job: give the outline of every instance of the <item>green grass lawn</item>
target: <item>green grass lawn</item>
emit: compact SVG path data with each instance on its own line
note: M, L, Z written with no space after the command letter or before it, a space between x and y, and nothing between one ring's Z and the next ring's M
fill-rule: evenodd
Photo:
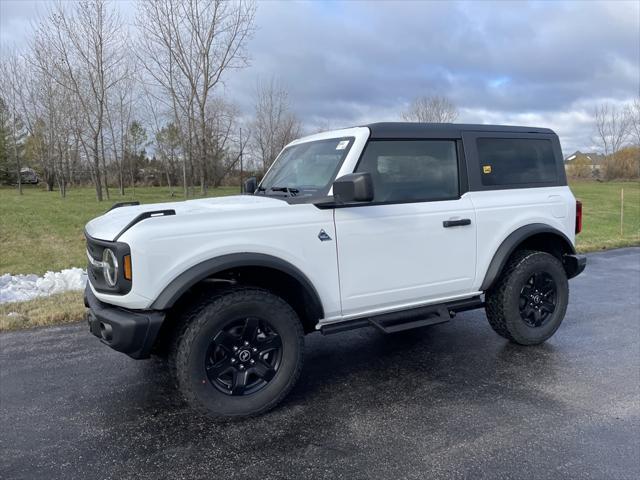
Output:
M577 246L579 251L585 252L640 244L640 182L607 182L577 181L571 183L570 187L577 199L583 202L583 230L577 237ZM620 190L624 188L624 213L623 236L620 232Z
M100 203L96 201L94 188L70 188L66 198L61 198L58 192L46 192L43 188L26 186L21 197L15 189L0 187L0 273L31 273L42 274L49 270L57 271L66 268L76 266L85 267L86 261L83 228L89 220L105 212L114 203L121 201L138 200L142 203L182 200L182 191L171 197L168 189L160 187L137 187L135 198L131 195L120 196L115 189L111 189L111 200L106 200ZM210 196L229 195L238 193L239 187L223 187L209 190Z

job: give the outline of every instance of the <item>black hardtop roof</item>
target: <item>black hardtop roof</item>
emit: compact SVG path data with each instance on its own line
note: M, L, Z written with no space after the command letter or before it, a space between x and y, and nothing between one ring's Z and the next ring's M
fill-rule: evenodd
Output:
M513 133L555 134L551 129L543 128L516 126L473 124L433 123L397 122L383 122L364 125L371 130L371 138L420 138L451 137L460 138L464 132L480 132Z

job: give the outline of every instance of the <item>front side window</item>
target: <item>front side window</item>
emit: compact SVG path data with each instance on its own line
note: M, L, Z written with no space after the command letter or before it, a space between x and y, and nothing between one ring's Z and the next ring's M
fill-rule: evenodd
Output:
M372 140L368 144L356 171L370 173L374 184L374 201L384 203L447 200L459 198L456 144L454 140Z
M325 196L328 192L341 164L348 153L354 141L354 137L348 137L306 142L291 146L282 151L262 181L257 193L266 195L290 197L316 197Z
M477 145L480 164L482 184L486 186L501 186L531 184L541 184L555 182L559 179L555 158L551 141L546 139L522 139L490 138L477 138Z

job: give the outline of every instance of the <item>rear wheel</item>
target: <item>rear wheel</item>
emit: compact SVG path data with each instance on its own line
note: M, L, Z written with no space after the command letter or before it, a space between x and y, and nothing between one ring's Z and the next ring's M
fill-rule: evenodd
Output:
M271 409L281 401L295 384L302 367L304 341L302 327L295 312L285 301L269 292L259 289L242 288L230 290L211 299L203 306L196 306L187 326L176 343L175 356L175 372L179 388L189 403L195 408L215 417L236 417L256 415Z
M499 335L521 345L532 345L542 343L552 336L561 324L567 309L569 288L566 273L560 261L552 255L545 252L523 250L515 253L510 259L496 284L486 292L486 312L490 325Z

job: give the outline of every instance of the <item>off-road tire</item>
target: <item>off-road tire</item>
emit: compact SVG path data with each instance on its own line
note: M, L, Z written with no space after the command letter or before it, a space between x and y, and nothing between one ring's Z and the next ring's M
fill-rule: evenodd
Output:
M526 250L518 250L511 256L497 281L485 294L485 310L490 325L497 334L513 342L522 345L534 345L542 343L554 334L562 322L567 309L569 290L567 276L562 264L556 257L545 252ZM534 272L543 272L551 276L556 286L556 306L548 321L544 325L535 328L528 325L521 316L519 307L520 293L525 284Z
M304 336L302 325L294 310L281 298L265 290L256 288L235 287L224 290L207 298L200 299L185 315L182 328L178 329L169 357L169 363L175 377L178 388L190 406L202 413L219 420L253 416L267 412L281 402L293 387L298 379L303 366ZM276 374L260 391L244 396L232 396L221 392L209 382L205 369L206 352L212 338L235 318L254 315L264 317L276 329L282 340L282 359Z

